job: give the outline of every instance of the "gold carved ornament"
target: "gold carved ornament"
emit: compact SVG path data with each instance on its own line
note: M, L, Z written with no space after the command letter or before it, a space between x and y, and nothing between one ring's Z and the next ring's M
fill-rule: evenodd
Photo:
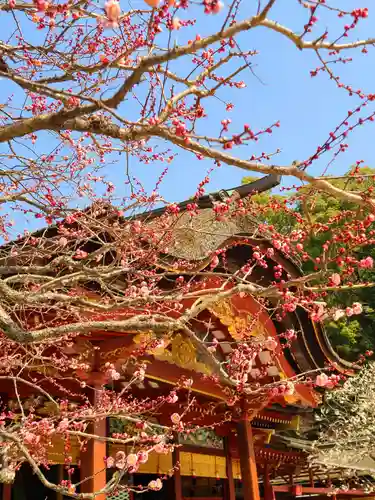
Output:
M232 304L230 300L225 299L218 302L208 308L210 312L216 316L220 320L223 325L227 326L230 335L236 340L242 340L244 330L248 329L250 324L254 323L254 327L251 328L249 335L257 337L261 336L265 336L265 331L263 326L259 321L255 322L252 315L248 313L244 316L239 314L239 312L234 312Z
M173 336L172 340L168 337L164 337L162 345L148 351L148 354L152 355L155 359L173 364L182 368L205 374L210 374L211 372L209 368L205 364L198 361L196 348L190 340L185 338L180 333ZM156 339L155 335L151 333L146 334L142 333L134 337L134 343L137 345Z

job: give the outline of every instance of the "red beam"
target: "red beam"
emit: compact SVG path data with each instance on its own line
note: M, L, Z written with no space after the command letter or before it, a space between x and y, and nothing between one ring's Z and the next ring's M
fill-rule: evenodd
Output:
M355 496L362 497L373 496L373 493L365 493L364 490L336 490L332 488L327 488L309 487L299 486L298 488L300 495L316 494L329 495L335 494L336 496L340 495L347 496ZM296 490L296 485L292 486L284 485L274 486L272 487L275 492L292 493Z

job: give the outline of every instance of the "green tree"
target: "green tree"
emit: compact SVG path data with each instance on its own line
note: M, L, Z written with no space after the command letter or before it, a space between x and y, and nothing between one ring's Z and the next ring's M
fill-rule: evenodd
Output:
M301 228L308 231L309 237L304 243L304 248L311 258L318 258L321 254L323 245L331 239L333 231L340 227L344 228L348 218L353 219L353 210L359 220L364 219L368 213L368 209L358 209L352 204L345 201L341 201L324 193L318 192L309 186L301 189L296 193L285 195L263 193L252 197L253 210L263 222L273 226L277 232L286 235L290 234L291 230ZM362 282L368 282L371 286L353 289L350 294L338 291L328 294L327 301L330 305L344 308L355 302L360 302L364 307L364 314L351 318L345 317L337 321L330 320L326 322L326 330L333 344L340 355L347 359L352 360L356 359L359 354L369 349L375 349L375 290L371 285L375 280L375 269L362 269L360 278ZM352 167L346 175L332 180L332 184L340 188L355 192L371 193L375 186L375 170L368 167ZM354 252L358 259L369 256L375 260L375 246L357 247ZM313 259L309 259L302 264L305 273L314 271L314 263ZM243 183L251 182L254 178L245 176Z

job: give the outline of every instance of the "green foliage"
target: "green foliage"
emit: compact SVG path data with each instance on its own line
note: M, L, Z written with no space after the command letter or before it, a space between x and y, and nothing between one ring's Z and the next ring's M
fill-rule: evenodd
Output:
M289 234L291 230L301 228L299 220L303 217L304 223L303 229L308 230L309 236L308 240L304 242L304 248L310 257L315 258L321 255L321 250L324 243L331 239L332 230L339 231L348 217L356 216L361 219L366 215L366 211L356 212L358 207L350 203L341 201L326 194L318 192L310 186L299 190L297 195L286 196L264 193L252 197L252 201L259 206L260 219L274 226L279 233ZM326 325L326 331L335 348L342 357L351 360L357 359L358 355L369 349L375 350L375 288L367 287L345 292L330 293L326 300L330 306L343 307L349 306L354 302L360 302L364 307L364 313L354 318L342 318L339 322L329 321ZM333 180L332 184L347 191L364 191L375 186L375 169L364 167L359 170L355 177ZM359 259L371 255L375 262L375 247L361 247L355 252ZM359 278L363 282L375 282L375 269L361 271ZM311 259L303 264L303 271L307 273L314 271L314 264ZM245 177L243 183L251 182L255 178ZM339 220L332 222L339 215ZM353 172L351 168L347 175ZM329 220L330 224L324 227ZM358 175L364 176L359 179Z
M254 204L259 206L260 209L258 217L260 220L274 226L278 232L286 234L292 230L297 224L295 207L289 207L289 197L275 194L270 194L268 191L260 194L254 195L251 199ZM242 183L245 184L255 181L256 177L247 176L242 179ZM280 209L270 208L271 203L272 205L280 206Z

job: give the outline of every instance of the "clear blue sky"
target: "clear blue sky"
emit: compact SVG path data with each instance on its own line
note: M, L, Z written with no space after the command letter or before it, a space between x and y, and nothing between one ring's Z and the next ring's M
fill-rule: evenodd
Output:
M273 160L280 164L288 164L295 159L302 160L314 152L317 146L325 141L329 133L345 116L348 109L354 109L360 101L358 97L349 97L345 91L338 89L325 73L311 79L310 71L320 65L313 51L300 51L286 38L261 27L239 36L238 40L243 50L258 49L259 55L254 58L256 78L247 70L239 77L247 83L247 88L242 90L221 90L221 98L236 105L229 114L219 100L213 99L204 104L209 117L202 121L200 131L212 135L219 130L221 118L230 118L233 125L230 130L234 133L241 131L244 123L248 123L254 131L268 126L279 119L281 126L274 134L264 136L255 147L253 143L242 148L237 154L245 158L262 151L271 152L279 148L283 151ZM191 153L179 151L177 158L170 167L160 190L168 201L180 201L186 199L194 193L198 184L212 164L209 160L199 161ZM341 155L329 169L328 174L343 174L356 160L363 159L367 165L374 167L375 123L360 127L348 137L349 150ZM358 50L342 52L344 57L354 56L354 61L346 65L335 65L334 69L345 83L361 88L366 92L375 93L374 63L375 47L370 47L367 56ZM300 31L307 19L307 11L299 6L297 0L278 0L269 17L289 27ZM181 44L198 32L202 35L208 34L221 25L226 11L217 16L201 16L202 7L193 6L192 11L181 12L180 18L198 17L197 26L177 33L177 41ZM331 5L350 10L368 5L370 12L369 18L362 21L350 39L360 39L375 36L375 6L367 0L331 0ZM232 167L223 166L212 173L208 191L232 187L241 183L242 176L251 174ZM144 185L147 190L152 190L164 164L139 164L136 158L131 158L131 170ZM341 34L344 22L335 15L321 9L320 20L315 36L320 35L328 26L331 40ZM118 195L123 197L126 192L124 185L125 158L121 157L117 165L112 165L105 170L106 174L116 185ZM316 174L323 171L331 156L325 155L310 171ZM1 95L6 96L16 88L3 78L0 82ZM244 0L241 18L249 15L257 1ZM174 64L174 70L184 75L185 63L181 61ZM46 139L38 146L48 152L49 143ZM133 0L132 5L136 8L143 4L142 0ZM135 104L127 103L126 108L134 112ZM121 0L124 10L127 4L125 0ZM284 179L284 185L290 184L290 180ZM370 114L370 105L365 114ZM159 148L163 149L164 145L159 143ZM40 36L30 32L30 36Z
M218 130L222 118L227 117L232 120L231 132L241 131L243 123L248 123L254 131L263 128L280 119L281 127L272 135L266 135L254 148L254 144L240 149L239 154L244 157L264 151L271 152L279 148L283 151L274 161L287 164L296 159L301 160L313 153L318 145L324 142L332 128L344 118L348 109L354 109L361 99L354 97L349 98L345 91L339 89L323 74L311 79L309 71L320 65L313 51L298 51L288 39L262 28L241 35L238 39L243 50L258 49L259 55L254 58L256 74L261 82L246 69L239 78L246 80L247 88L242 90L223 90L220 96L236 105L229 114L218 100L212 99L204 104L208 114L204 124L204 131L209 134ZM212 161L199 161L191 153L180 151L178 158L171 166L160 190L170 200L183 200L191 195L202 178L202 174L212 166ZM367 124L351 134L348 140L350 147L330 168L328 174L344 173L356 159L362 159L374 167L375 124ZM374 74L375 48L370 48L366 56L358 50L345 52L345 57L355 56L352 64L334 66L344 82L368 92L375 92L375 78ZM299 31L306 21L306 10L299 7L296 0L278 0L269 17ZM212 174L209 187L211 191L239 184L246 173L236 168L223 166ZM202 35L210 33L220 20L215 16L204 16L191 31L178 35L178 42L182 43L197 31ZM325 11L319 24L319 35L328 25L333 39L342 32L343 21ZM152 189L158 170L153 166L138 166L132 159L133 169L148 189ZM370 5L370 16L357 27L353 40L375 36L375 27ZM359 6L366 6L366 1L337 0L329 3L350 10ZM331 157L327 155L311 171L321 173ZM242 11L242 18L251 12L251 8ZM174 66L183 72L183 62ZM188 16L181 13L181 19ZM254 5L258 2L247 2Z

